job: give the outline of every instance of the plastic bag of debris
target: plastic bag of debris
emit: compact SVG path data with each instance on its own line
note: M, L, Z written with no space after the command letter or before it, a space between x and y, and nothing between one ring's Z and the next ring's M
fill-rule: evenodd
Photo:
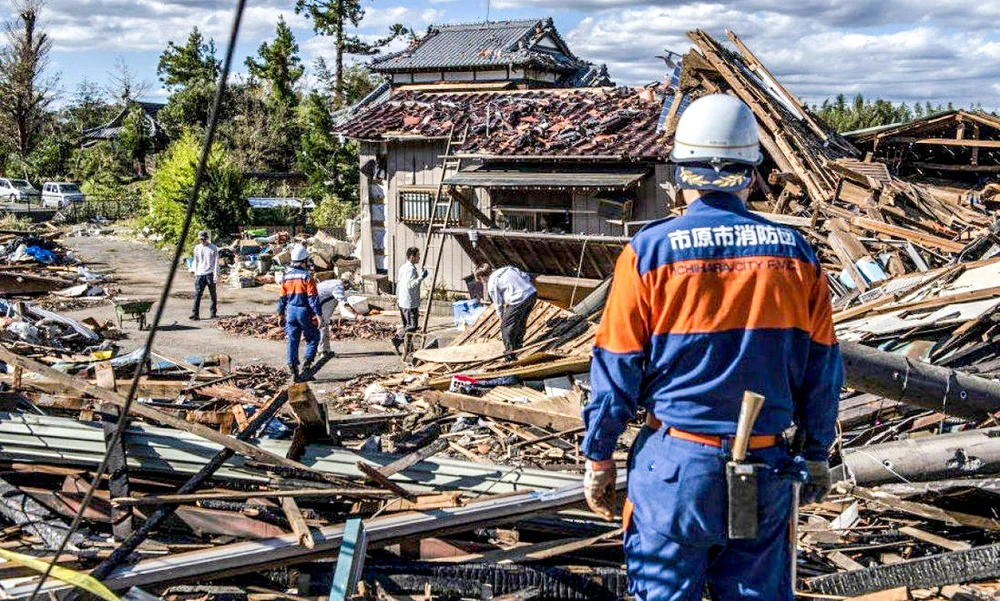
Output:
M12 333L20 339L30 344L40 344L39 329L36 327L24 321L16 321L11 323L6 327L6 331Z

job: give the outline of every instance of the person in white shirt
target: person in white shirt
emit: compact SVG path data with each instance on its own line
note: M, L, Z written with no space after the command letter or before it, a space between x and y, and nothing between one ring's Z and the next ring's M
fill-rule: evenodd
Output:
M320 342L323 358L336 356L331 347L329 326L333 315L338 307L343 307L345 311L356 319L362 318L348 302L345 289L345 283L343 279L334 278L317 283L319 303L321 309L320 318Z
M501 321L501 335L505 348L507 360L514 360L514 352L522 347L528 319L537 299L537 291L528 274L514 266L505 266L495 270L488 264L482 264L475 270L475 277L483 286L493 304Z
M415 247L409 247L406 252L406 261L399 269L396 283L397 303L400 310L402 321L402 327L391 340L397 352L400 352L400 347L404 341L407 333L415 332L419 327L420 288L428 273L426 269L421 271L417 266L420 261L420 250Z
M200 305L204 290L208 288L210 299L210 318L215 319L217 315L217 295L216 284L219 274L219 254L217 246L210 242L208 232L203 230L198 233L198 243L194 246L192 268L195 278L195 291L193 308L190 320L200 320Z

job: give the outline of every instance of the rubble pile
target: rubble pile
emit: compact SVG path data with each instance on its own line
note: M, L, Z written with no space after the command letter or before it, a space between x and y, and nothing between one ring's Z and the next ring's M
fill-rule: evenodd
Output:
M0 297L19 297L34 296L52 293L63 298L86 298L105 297L109 292L107 288L108 278L91 271L58 242L63 232L46 223L47 228L43 230L0 230Z
M354 224L349 228L353 236L354 243L336 239L321 230L311 237L300 235L293 238L288 232L284 231L269 234L266 229L244 231L242 237L228 245L220 247L220 265L222 269L221 279L234 288L242 288L272 285L280 282L281 272L289 266L291 248L297 244L302 244L309 250L311 263L315 267L319 281L339 277L350 283L356 283L354 276L360 267L360 260L353 256L358 236L356 230L360 227Z
M16 302L0 299L0 342L23 354L51 356L104 353L110 358L117 347L114 341L122 338L122 334L112 321L99 321L93 318L78 321L29 302L20 301Z
M273 313L258 313L252 314L240 313L235 316L222 318L216 322L216 327L230 334L273 340L281 340L285 338L284 328L278 315ZM329 325L331 340L388 340L395 334L396 328L390 324L369 320L333 319Z

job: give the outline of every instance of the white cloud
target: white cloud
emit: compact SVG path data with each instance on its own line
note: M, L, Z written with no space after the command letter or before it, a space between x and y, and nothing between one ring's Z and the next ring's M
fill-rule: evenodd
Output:
M685 31L700 28L724 41L723 29L732 27L771 71L794 93L814 103L839 93L875 96L909 102L955 103L958 107L981 101L990 110L1000 105L989 88L1000 76L1000 42L989 29L950 27L946 8L961 5L985 20L1000 11L1000 6L983 6L961 1L940 0L931 7L909 0L891 0L881 3L804 0L794 5L761 0L721 1L711 2L676 2L669 6L652 6L596 11L565 34L572 50L585 59L607 63L612 76L620 83L638 84L662 78L666 67L656 56L666 49L682 53L691 47ZM884 5L906 12L906 25L873 27L887 14ZM566 0L605 6L609 3L596 0ZM536 0L501 0L532 5Z

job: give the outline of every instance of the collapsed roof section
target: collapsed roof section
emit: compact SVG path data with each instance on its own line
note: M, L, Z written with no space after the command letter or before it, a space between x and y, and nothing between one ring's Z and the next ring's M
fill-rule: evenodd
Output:
M980 178L1000 173L1000 118L982 112L952 110L907 123L859 131L849 137L862 150L872 152L874 157L885 162L893 172L902 175L933 176L979 183Z
M693 97L714 93L729 93L741 98L753 111L759 124L761 143L766 155L782 175L780 181L795 180L796 185L803 187L812 202L827 202L834 196L838 178L826 170L827 163L838 159L858 157L860 153L845 139L811 113L802 102L784 88L732 31L725 32L737 51L730 50L701 29L688 34L695 47L683 57L679 86L683 94ZM672 112L667 128L670 133L676 124L676 117Z
M665 105L671 103L673 97L648 89L619 88L550 89L497 92L461 92L439 93L406 91L396 94L389 100L360 113L342 126L341 133L351 138L373 141L406 138L447 138L454 127L457 138L468 128L466 139L455 147L456 154L513 158L530 156L635 159L665 159L669 150L663 132L658 130L658 122Z

